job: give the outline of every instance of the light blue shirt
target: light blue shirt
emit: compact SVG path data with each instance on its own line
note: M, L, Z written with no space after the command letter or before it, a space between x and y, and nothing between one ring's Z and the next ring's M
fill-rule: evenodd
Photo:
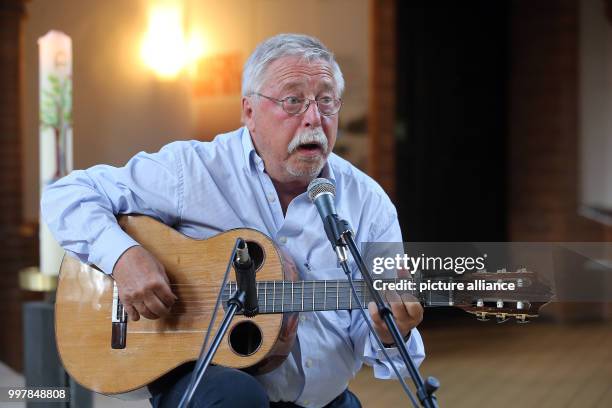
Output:
M189 141L170 143L155 154L140 152L121 168L102 165L75 171L47 188L42 197L42 215L58 242L68 251L84 262L97 265L106 273L111 273L116 261L125 250L138 244L116 224L115 214L138 213L152 216L190 237L202 239L232 228L247 227L256 229L268 235L292 255L303 280L346 279L327 240L320 217L306 193L297 196L289 205L285 216L272 182L264 168L264 162L255 151L248 129L241 128L233 132L217 136L212 142ZM371 336L359 311L301 312L296 342L289 356L279 368L257 378L265 388L271 401L291 401L305 407L322 407L342 393L364 362L373 366L376 378L390 378L395 375ZM395 208L388 197L376 182L337 155L331 154L322 173L336 185L336 206L338 214L349 222L355 232L357 242L401 242L402 238ZM407 344L409 352L418 365L424 358L424 346L419 332L414 328ZM408 375L396 349L388 349L403 376Z

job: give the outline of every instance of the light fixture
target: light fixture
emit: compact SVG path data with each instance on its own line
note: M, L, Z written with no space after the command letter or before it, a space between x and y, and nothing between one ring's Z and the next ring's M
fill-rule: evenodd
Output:
M201 57L204 52L204 44L201 36L191 33L187 39L183 22L183 8L180 3L164 2L150 6L149 14L148 27L143 40L141 50L141 56L144 63L155 72L157 76L163 79L174 79L186 65Z

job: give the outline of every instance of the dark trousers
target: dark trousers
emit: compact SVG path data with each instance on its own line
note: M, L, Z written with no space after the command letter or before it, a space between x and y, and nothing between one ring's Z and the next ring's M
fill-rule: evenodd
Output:
M218 366L211 365L207 370L199 387L193 397L191 407L197 408L295 408L300 406L289 402L269 402L266 392L259 382L250 375L239 370ZM191 370L177 376L177 381L170 381L165 390L157 394L150 400L153 407L158 408L176 408L180 401L189 383L191 376ZM361 408L361 404L355 395L347 389L329 404L325 408Z

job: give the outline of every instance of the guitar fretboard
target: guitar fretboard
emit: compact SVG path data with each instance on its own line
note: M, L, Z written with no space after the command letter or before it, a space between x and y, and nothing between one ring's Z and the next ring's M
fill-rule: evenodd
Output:
M259 305L259 313L274 313L320 311L331 310L350 310L359 308L359 304L353 299L350 283L346 280L318 280L314 281L257 281L257 293ZM435 294L430 293L423 298L423 294L418 296L420 301L424 302L426 306L443 305L449 305L449 295L442 293ZM360 301L364 307L372 300L366 284L363 280L354 280L355 288ZM226 286L222 296L222 301L224 305L236 289L236 282L229 282ZM398 281L385 279L388 282Z

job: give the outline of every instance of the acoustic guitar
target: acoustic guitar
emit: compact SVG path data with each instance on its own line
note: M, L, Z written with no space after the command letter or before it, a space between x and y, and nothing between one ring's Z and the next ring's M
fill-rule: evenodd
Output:
M257 289L260 314L253 318L240 315L234 319L214 359L214 364L243 369L255 374L268 372L281 364L291 350L298 326L298 312L357 309L358 305L352 298L349 283L345 280L300 281L293 261L265 235L253 229L234 229L205 240L192 239L146 216L122 216L119 221L124 230L158 259L165 267L173 292L179 297L168 316L155 320L127 321L114 280L96 268L82 263L72 257L65 256L60 271L55 310L57 346L64 366L73 378L85 387L100 393L129 398L146 397L146 386L181 364L197 360L235 240L240 237L246 240L257 268ZM453 276L453 280L473 281L477 279L491 282L506 281L519 282L522 289L514 292L472 292L458 291L419 293L419 300L426 306L455 306L475 314L481 319L494 316L501 320L513 317L522 322L537 315L539 308L549 300L550 289L537 280L533 272L524 271L495 273L482 272ZM363 281L356 280L357 293L366 306L370 298ZM223 305L236 288L235 282L230 281L223 290ZM212 331L216 331L221 320L220 315Z

